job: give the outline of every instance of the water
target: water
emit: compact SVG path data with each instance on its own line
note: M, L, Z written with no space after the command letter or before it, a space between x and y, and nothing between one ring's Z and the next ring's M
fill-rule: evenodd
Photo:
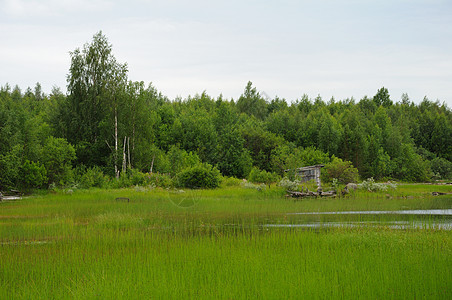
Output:
M262 225L263 228L296 228L315 229L341 227L345 228L362 227L382 227L394 229L424 229L447 230L452 230L452 209L431 209L427 210L410 210L388 211L345 211L313 212L288 213L289 223L281 224L275 223Z
M419 229L452 230L452 221L427 222L419 221L408 221L382 222L367 222L316 222L300 224L266 224L261 227L266 228L302 228L311 229L334 228L347 228L370 227L384 227L394 229Z
M348 211L326 212L312 212L292 213L287 214L289 215L378 215L383 214L406 215L421 215L452 216L452 209L432 209L430 210L409 210L387 211Z

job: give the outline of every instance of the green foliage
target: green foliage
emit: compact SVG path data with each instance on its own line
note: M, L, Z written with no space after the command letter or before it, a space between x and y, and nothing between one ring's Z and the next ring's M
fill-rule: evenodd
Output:
M325 167L321 171L321 177L322 181L328 182L332 182L333 179L337 179L338 183L346 184L352 182L357 182L359 178L358 170L354 167L350 161L343 161L341 158L333 157L330 163L325 164Z
M441 179L451 179L452 177L452 162L449 161L443 158L437 157L430 162L431 167L431 171L435 174L439 175Z
M253 167L250 172L248 176L248 180L253 183L261 183L266 184L270 186L270 184L278 181L280 177L275 173L264 171L266 170L261 170L257 167Z
M194 166L200 164L201 161L196 152L188 152L179 148L178 146L172 145L168 151L167 156L169 164L169 169L165 171L169 173L174 177L183 170Z
M252 116L256 117L258 119L262 120L266 117L267 113L267 105L266 101L262 98L255 88L252 87L252 82L249 81L243 93L240 97L237 102L237 107L240 112Z
M176 177L176 184L178 187L193 188L215 188L219 187L221 180L221 176L219 171L214 167L206 163L202 164L198 164L192 167L187 168L181 171Z
M245 189L253 189L258 191L261 192L265 190L266 190L266 185L264 183L256 184L251 182L245 181L241 183L241 187Z
M145 175L147 176L145 181L147 185L150 185L156 187L168 188L173 186L173 181L171 177L169 175L160 173L149 173Z
M221 185L225 187L238 186L240 186L243 181L244 180L233 177L223 177L221 181Z
M21 165L20 154L21 148L19 145L15 145L11 151L7 153L0 156L0 190L4 190L16 187L18 182L20 181L20 176L19 178Z
M428 164L424 161L420 155L416 153L414 147L409 144L402 144L400 156L395 159L396 168L394 169L394 173L395 177L409 182L417 182L427 181L429 178L429 173L430 173Z
M240 131L235 124L224 124L223 122L222 126L218 125L218 142L216 151L217 151L216 157L217 163L216 165L224 176L232 176L240 178L244 178L249 172L252 166L252 159L248 149L244 149L245 141ZM226 112L222 112L222 115L216 117L228 118ZM218 120L219 123L227 120Z
M113 145L112 138L114 134L113 130L118 120L118 115L125 99L124 95L127 79L127 64L118 63L112 53L112 47L107 38L101 31L94 35L91 43L86 43L81 50L77 48L71 53L71 64L68 77L68 88L69 96L60 109L59 122L65 125L60 135L75 145L82 143L88 143L89 147L78 148L79 162L89 166L96 165L105 165L113 150L109 150L107 142Z
M22 166L20 170L21 183L22 187L27 189L34 188L41 188L46 185L48 181L47 176L47 172L44 166L36 162L33 162L26 160Z
M87 188L96 187L101 188L105 185L107 181L106 177L100 168L100 167L96 166L89 168L87 168L83 165L79 166L75 169L76 183L82 188Z
M278 186L282 187L287 191L298 191L299 187L301 183L300 181L296 179L292 181L287 177L283 177L278 184Z
M96 166L106 175L115 177L123 164L136 171L169 174L173 178L184 169L203 163L215 166L223 176L246 178L253 167L293 179L295 172L285 172L304 166L330 163L333 156L353 165L363 178L373 177L377 180L391 178L408 181L424 181L433 178L451 178L450 163L452 159L452 111L447 105L424 98L417 106L405 93L399 103L391 100L388 89L382 87L372 99L365 97L357 102L353 99L323 101L319 94L314 100L305 95L298 99L264 98L249 81L238 100L210 97L206 92L184 98L168 99L149 84L127 81L127 65L117 62L107 37L100 32L95 34L90 42L70 53L71 62L68 75L68 96L58 88L52 89L51 95L45 95L39 83L22 91L19 87L6 85L0 88L0 189L19 187L39 187L43 178L59 186L73 182L71 167L84 165L89 168L75 175L75 182L83 186L127 186L135 182L147 184L142 175L124 176L118 182L102 176ZM69 153L62 160L52 144L56 138L63 138L75 148L75 156Z
M72 161L76 159L74 147L70 144L63 138L59 138L49 137L46 141L45 145L42 152L42 161L47 171L48 183L54 183L58 185L63 185L68 183L73 180L72 167Z
M388 184L378 183L371 177L359 184L358 185L359 188L362 189L366 190L370 192L376 192L387 191L389 187L393 189L396 189L397 185L395 184Z
M147 177L145 173L143 173L136 169L128 169L127 172L127 174L129 177L131 184L132 185L136 186L137 185L143 186L144 185L147 183Z
M272 160L272 154L279 145L284 143L283 139L270 132L266 131L261 127L257 124L252 124L255 122L251 121L242 129L242 133L244 140L244 147L248 150L253 162L253 166L255 166L262 170L265 170L270 172L273 171Z
M373 98L373 100L377 107L380 106L388 107L392 105L393 103L391 99L388 91L386 88L382 87L382 88L378 90L376 95Z

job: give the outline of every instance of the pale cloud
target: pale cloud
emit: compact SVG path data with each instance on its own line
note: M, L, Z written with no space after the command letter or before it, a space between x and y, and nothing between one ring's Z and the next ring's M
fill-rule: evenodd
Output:
M4 0L3 8L6 14L15 17L25 18L28 17L42 17L61 16L67 13L89 12L105 10L112 7L113 1L97 0Z
M227 98L238 98L249 80L260 90L272 97L277 95L293 101L306 93L315 98L319 93L324 99L372 96L382 85L388 88L394 100L399 100L402 93L408 93L414 101L421 101L425 95L434 100L447 101L452 106L452 49L452 5L446 1L406 1L402 0L356 1L267 1L247 0L215 1L200 0L184 1L105 0L59 1L54 0L32 1L0 1L0 33L2 40L0 51L0 86L8 82L25 88L39 81L47 92L54 84L64 89L70 62L69 52L89 41L101 29L112 44L114 54L119 62L127 62L129 66L129 79L150 82L171 99L177 96L185 97L205 90L215 98L221 93Z

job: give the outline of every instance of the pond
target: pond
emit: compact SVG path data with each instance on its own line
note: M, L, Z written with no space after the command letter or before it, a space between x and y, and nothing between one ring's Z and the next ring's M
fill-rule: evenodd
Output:
M452 230L452 209L431 209L427 210L409 210L387 211L343 211L287 213L287 220L284 224L278 223L269 223L262 226L264 228L297 228L316 229L338 227L384 227L394 229L425 229L448 230Z

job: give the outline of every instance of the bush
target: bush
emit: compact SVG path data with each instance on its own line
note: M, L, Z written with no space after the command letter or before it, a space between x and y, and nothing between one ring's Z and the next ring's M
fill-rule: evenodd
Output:
M176 176L176 184L178 187L193 188L215 188L219 187L221 179L220 172L216 168L211 166L210 164L205 163L203 164L199 164L193 167L186 168Z
M276 173L274 173L268 172L264 170L260 170L259 168L255 167L253 167L248 176L248 180L251 182L256 183L261 183L269 185L274 182L278 181L279 177Z
M20 170L20 175L22 184L24 188L40 188L44 186L47 182L46 170L44 166L36 162L26 160L22 166Z
M72 182L73 178L72 165L72 161L76 159L75 151L74 147L70 144L63 138L59 138L49 137L46 141L45 145L42 151L42 161L46 169L49 184L54 183L61 186L66 184Z
M278 186L282 187L287 191L298 191L298 188L301 183L300 181L296 179L293 181L286 177L284 177L278 184Z
M149 173L145 175L146 179L145 181L147 185L150 185L156 187L168 188L173 186L173 182L170 176L166 174L156 173Z
M335 177L339 183L346 184L352 182L357 182L359 178L359 174L357 169L353 167L352 163L349 161L344 161L341 159L333 156L331 162L326 164L325 165L321 172L321 179L326 182L331 182Z
M243 181L243 180L235 178L236 177L223 177L222 180L222 186L227 186L225 187L232 186L240 186Z
M83 166L81 169L77 168L77 172L80 177L78 181L79 181L80 187L85 188L98 187L100 188L104 186L106 180L104 175L102 171L98 166L94 166L94 167L83 170Z
M371 177L359 184L358 183L358 188L368 190L366 191L372 192L385 191L390 187L393 189L397 188L395 184L389 184L387 185L382 183L378 183Z
M136 169L128 169L127 171L127 175L129 178L130 184L133 185L145 185L146 181L146 175L138 170Z
M452 178L452 162L449 161L443 158L438 158L438 157L433 159L430 163L432 172L435 174L439 174L441 178L445 179L449 179Z
M246 181L245 181L241 183L241 186L246 189L255 189L259 191L264 191L266 189L266 185L262 183L260 184L254 184L250 182Z

